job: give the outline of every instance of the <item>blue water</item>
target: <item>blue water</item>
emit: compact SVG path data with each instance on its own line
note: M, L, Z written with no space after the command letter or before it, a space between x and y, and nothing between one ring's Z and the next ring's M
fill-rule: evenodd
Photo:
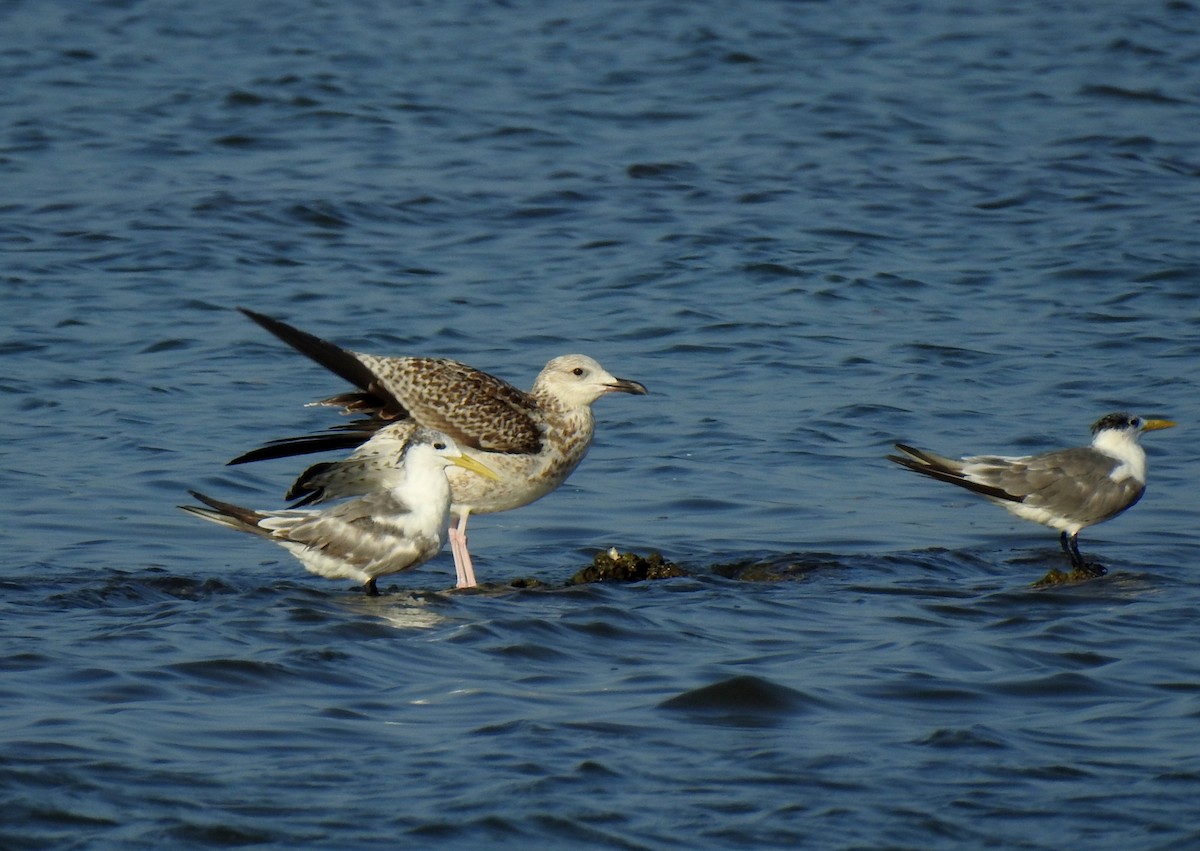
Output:
M6 849L319 848L1193 848L1200 845L1200 678L1194 430L1200 419L1200 155L1200 9L1194 3L518 2L498 4L42 2L0 4L0 405L0 479L7 505L0 541L0 846ZM225 460L268 439L326 427L332 412L301 407L344 386L231 310L250 306L365 352L453 356L527 387L549 357L580 350L653 394L600 399L593 452L561 490L523 510L472 519L471 544L484 589L453 594L449 555L385 582L379 599L305 573L285 552L177 512L190 487L258 508L274 508L303 461L225 468ZM1084 552L1110 567L1102 580L1040 591L1030 584L1061 562L1054 533L886 464L895 439L949 453L1034 451L1082 443L1098 415L1121 408L1180 420L1181 427L1147 436L1151 485L1138 507L1081 537ZM666 555L693 575L660 582L561 588L572 573L611 546ZM752 564L775 582L730 580L727 564ZM509 588L516 577L542 580L543 589Z

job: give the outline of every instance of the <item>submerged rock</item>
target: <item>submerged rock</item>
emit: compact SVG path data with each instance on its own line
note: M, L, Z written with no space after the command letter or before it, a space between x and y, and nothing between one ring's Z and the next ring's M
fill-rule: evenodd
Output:
M654 552L645 557L629 552L621 553L615 547L607 551L597 553L591 565L580 570L572 577L568 584L573 585L608 581L630 582L688 576L687 572L675 564L664 560L660 553Z
M508 587L522 590L533 589L547 589L553 587L549 584L535 577L516 577L507 583Z
M811 556L790 556L767 561L751 560L713 565L710 571L719 576L737 581L756 582L797 581L816 571L832 568L841 567L842 563L838 558L830 556L811 555Z
M1106 571L1097 565L1088 565L1091 570L1076 569L1066 572L1056 568L1050 569L1045 576L1031 585L1035 588L1052 587L1077 583L1097 578L1103 575ZM1095 572L1098 567L1099 572Z

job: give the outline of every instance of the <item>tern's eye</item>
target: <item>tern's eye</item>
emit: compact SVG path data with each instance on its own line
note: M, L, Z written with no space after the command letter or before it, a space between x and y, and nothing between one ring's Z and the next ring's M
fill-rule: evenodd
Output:
M447 449L447 444L443 442L435 442L433 445L434 449L439 451Z
M1129 426L1136 429L1141 427L1142 423L1141 419L1138 417L1130 417L1128 421Z

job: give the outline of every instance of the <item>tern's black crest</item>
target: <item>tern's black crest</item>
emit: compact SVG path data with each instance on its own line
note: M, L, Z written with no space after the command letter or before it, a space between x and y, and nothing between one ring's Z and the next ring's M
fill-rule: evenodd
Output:
M1115 412L1103 416L1092 425L1090 432L1094 435L1102 431L1112 429L1138 428L1141 422L1140 418L1127 412Z

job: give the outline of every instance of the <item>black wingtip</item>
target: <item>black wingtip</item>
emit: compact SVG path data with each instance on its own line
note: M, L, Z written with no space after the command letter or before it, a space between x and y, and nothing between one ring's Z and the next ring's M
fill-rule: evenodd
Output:
M903 452L908 453L910 457L892 455L884 456L890 461L923 476L953 485L994 500L1009 502L1022 502L1025 497L1009 493L1001 488L978 483L967 478L962 472L944 467L937 457L911 446L898 443L894 445Z
M189 490L188 492L194 499L215 510L221 511L226 504L195 490ZM183 506L179 507L185 510L194 510L195 507Z
M353 450L371 438L376 429L359 429L355 430L335 430L319 434L278 439L242 454L225 463L230 466L260 461L271 460L330 451Z
M894 448L905 454L903 455L888 454L884 456L886 460L912 469L914 464L919 463L913 460L921 457L920 450L906 444L898 442L893 444Z
M368 392L378 383L374 374L352 353L328 341L276 319L243 307L237 307L239 311L279 339L361 390Z
M278 335L273 326L279 321L269 316L244 307L238 306L237 310L260 326L270 331L274 334Z
M947 474L937 470L922 462L911 458L894 455L887 455L886 459L906 469L919 474L935 478L946 480L951 480L946 478Z

